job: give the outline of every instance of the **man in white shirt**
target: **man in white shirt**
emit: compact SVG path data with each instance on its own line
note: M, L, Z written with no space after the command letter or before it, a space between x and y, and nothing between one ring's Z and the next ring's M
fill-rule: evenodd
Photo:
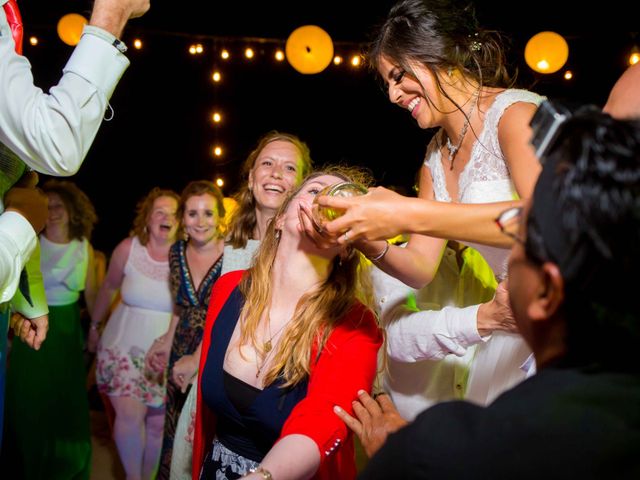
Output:
M466 398L467 383L477 344L487 340L494 330L516 330L510 310L506 308L504 290L500 289L494 301L497 284L492 270L476 250L451 241L445 250L438 272L430 284L419 290L415 290L376 268L371 272L376 296L376 309L387 333L386 338L387 364L382 374L382 387L391 397L402 417L410 421L422 411L437 403L450 400Z
M64 69L61 81L46 94L34 85L30 65L27 59L17 53L13 30L20 30L20 17L15 0L0 0L0 109L0 141L19 156L26 165L38 172L58 176L68 176L77 172L91 145L104 116L110 98L119 80L130 63L124 55L126 48L119 39L128 20L142 15L150 8L150 0L95 0L90 22L85 28L81 39ZM36 225L29 221L32 210L24 216L19 209L0 215L0 302L10 299L16 291L21 271L36 245ZM0 394L0 433L4 377L4 345L7 327L7 315L0 315ZM35 336L44 339L47 325L33 325Z

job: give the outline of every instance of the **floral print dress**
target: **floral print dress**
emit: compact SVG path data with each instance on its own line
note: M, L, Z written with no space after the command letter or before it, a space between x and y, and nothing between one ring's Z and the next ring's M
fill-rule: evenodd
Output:
M144 361L146 353L155 339L164 334L168 329L173 314L173 301L169 285L169 262L155 261L135 236L132 242L131 251L124 269L124 277L120 292L122 299L112 314L102 335L98 349L96 374L98 387L100 391L110 396L122 396L131 397L150 407L162 407L165 402L165 387L164 378L151 378L145 375Z

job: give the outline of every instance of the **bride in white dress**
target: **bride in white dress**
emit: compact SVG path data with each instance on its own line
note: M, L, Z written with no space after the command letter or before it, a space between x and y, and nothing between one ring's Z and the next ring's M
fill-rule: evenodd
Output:
M370 50L370 59L386 84L389 100L408 111L422 129L439 128L429 144L419 180L419 199L408 199L383 188L372 189L367 195L348 199L321 197L320 204L347 210L343 216L326 225L324 234L339 235L338 242L351 242L383 270L414 288L421 288L431 281L439 265L445 239L457 240L472 246L481 252L499 280L503 279L511 239L501 233L493 220L505 209L530 196L540 170L540 165L529 143L530 133L529 123L543 97L524 90L509 89L500 41L478 26L472 12L457 9L452 5L437 6L405 1L394 7ZM490 403L496 396L525 378L525 368L530 352L519 335L512 333L513 324L500 326L478 346L467 385L466 398L480 404ZM405 249L375 239L390 238L400 233L413 233Z

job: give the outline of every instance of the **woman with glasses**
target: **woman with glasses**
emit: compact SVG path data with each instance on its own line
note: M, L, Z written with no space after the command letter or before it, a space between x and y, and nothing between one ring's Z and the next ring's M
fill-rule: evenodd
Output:
M408 199L383 188L375 188L367 195L350 199L321 197L319 204L347 210L345 215L323 227L340 243L351 242L385 271L413 287L421 287L430 282L439 265L445 239L455 239L477 248L492 268L498 280L505 277L508 251L504 248L512 241L496 227L494 219L505 208L530 195L540 170L539 164L529 144L530 132L529 123L542 97L528 91L509 88L512 83L507 73L502 45L499 35L479 27L472 6L446 1L404 0L393 7L370 48L369 59L386 84L389 100L408 111L421 129L439 128L428 145L419 181L419 199ZM519 367L530 353L517 335L494 332L489 343L480 341L467 390L467 397L484 404L525 377ZM383 239L406 232L414 233L405 249L385 244Z

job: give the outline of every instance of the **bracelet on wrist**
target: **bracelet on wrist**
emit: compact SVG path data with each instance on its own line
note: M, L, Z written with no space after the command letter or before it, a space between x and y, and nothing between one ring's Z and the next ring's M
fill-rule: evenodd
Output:
M263 467L259 465L259 466L250 469L248 473L258 473L262 476L263 480L273 480L273 476L272 475L268 470Z
M374 256L367 256L367 258L373 262L376 262L382 259L387 253L390 247L390 244L387 240L384 247L381 252Z

